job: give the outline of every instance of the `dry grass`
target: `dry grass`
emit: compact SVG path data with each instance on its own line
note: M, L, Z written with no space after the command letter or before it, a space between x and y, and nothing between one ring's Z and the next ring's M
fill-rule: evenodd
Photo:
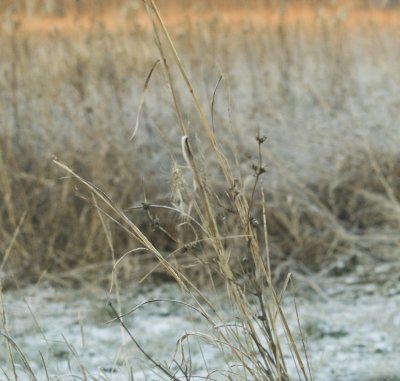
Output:
M167 257L139 227L134 218L130 218L103 192L64 164L55 159L56 164L86 187L91 192L93 203L103 221L103 214L116 223L140 246L137 250L143 251L158 261L159 265L195 301L192 307L205 319L216 332L210 335L193 334L218 347L222 354L229 353L239 365L235 371L228 361L226 370L211 371L207 377L214 373L229 374L228 379L289 380L289 373L281 340L278 331L278 325L282 327L286 343L290 349L292 362L301 380L312 380L310 368L304 361L285 316L280 303L281 296L273 286L265 217L265 203L262 204L264 227L262 231L265 249L259 239L258 223L252 215L252 207L255 198L257 185L265 171L262 159L262 145L267 141L265 137L257 135L258 155L258 165L253 165L255 180L250 200L242 190L242 182L235 179L234 174L210 123L207 119L197 94L154 2L150 0L144 4L152 23L154 36L173 101L181 139L181 153L192 181L190 186L176 169L175 176L177 182L175 195L177 203L172 209L180 218L181 225L186 225L196 236L195 240L187 241L187 233L175 238L165 229L161 220L151 212L161 208L144 202L141 207L148 215L154 229L160 234L166 234L180 247ZM240 234L226 236L222 233L215 201L219 201L207 179L208 171L204 171L198 154L192 149L191 138L195 132L183 121L182 110L177 100L176 78L171 75L172 64L176 66L178 73L190 96L197 113L199 125L204 134L202 145L209 145L209 155L214 157L216 170L225 183L226 191L224 203L235 217L235 225ZM195 267L198 261L209 284L222 281L232 306L233 316L237 317L238 323L232 323L219 314L212 301L208 300L197 286L199 280L194 278L176 254L184 251L186 256L191 256L190 267ZM197 377L192 373L190 347L188 351L188 361L183 354L181 364L176 360L167 365L157 362L141 347L124 323L121 315L110 302L110 306L117 319L146 359L167 378L178 381L181 377L189 380ZM243 259L233 258L224 242L237 239L241 243ZM216 323L203 307L209 307L221 323ZM178 341L183 344L191 334L184 334ZM111 232L105 227L112 253ZM111 285L118 288L119 280L115 276ZM123 260L113 260L115 271ZM193 251L193 245L199 245L200 252ZM166 52L170 52L172 59L168 60ZM258 306L252 309L252 302Z
M172 30L173 38L187 68L208 120L213 109L213 129L235 177L242 185L237 191L250 202L255 179L253 165L259 162L257 131L268 136L262 155L267 171L263 178L268 205L268 219L272 249L271 261L278 275L292 269L325 267L341 254L364 258L366 253L387 259L396 253L397 243L394 233L398 225L398 185L396 181L397 159L390 144L396 141L398 64L399 50L395 40L399 26L389 12L382 29L382 13L368 13L369 17L346 16L340 9L324 14L310 11L305 15L270 13L270 24L254 20L252 10L244 7L242 15L254 21L227 25L223 17L192 18ZM52 162L53 157L59 158L83 178L93 182L124 210L135 207L126 212L163 255L172 258L193 273L201 274L203 262L214 263L201 231L182 219L178 212L159 207L141 208L142 204L167 206L196 214L195 206L184 203L184 197L190 196L191 172L182 158L175 110L159 64L148 83L136 138L130 142L145 79L158 56L150 28L133 22L122 30L106 30L94 20L86 33L78 37L56 31L45 35L27 35L22 29L8 29L1 36L1 134L0 181L1 191L0 248L3 258L1 268L19 279L36 280L45 274L56 281L63 279L86 282L95 273L97 279L108 279L114 260L137 248L137 243L115 224L101 221L89 194L72 178L66 178ZM233 213L229 195L232 190L217 170L210 143L205 142L206 133L198 127L200 122L184 86L176 83L175 90L182 125L191 126L190 141L199 161L199 170L206 178L210 208L217 213L218 228L225 237L242 235L240 217ZM156 267L156 272L164 272L146 252L135 251L125 257L120 276L140 278ZM246 241L238 238L226 238L223 247L231 252L231 260L239 263L246 258ZM250 214L262 228L262 210L260 202L253 201ZM369 149L360 141L365 138L371 141ZM171 67L171 77L176 78L177 69ZM193 253L197 260L183 253L188 250ZM257 185L254 199L261 198ZM379 122L382 133L374 133ZM174 58L166 51L168 63ZM214 89L220 75L223 79Z
M293 183L281 192L271 192L269 196L269 213L268 224L273 250L281 260L281 267L286 271L290 268L295 268L299 263L318 270L327 269L339 259L345 259L348 264L347 271L351 271L356 264L369 262L371 259L380 261L393 260L398 256L399 244L397 234L399 227L398 200L400 195L398 182L399 158L397 154L379 154L367 151L347 156L332 175L309 184ZM284 260L289 258L293 259L288 263Z
M2 197L0 227L3 256L1 266L13 280L46 278L64 284L109 280L118 300L120 281L134 277L142 279L162 273L176 282L194 300L191 308L210 324L212 335L193 335L214 345L227 359L226 370L229 379L289 381L289 363L293 364L301 380L313 380L303 340L297 343L280 304L289 282L288 270L328 269L339 254L349 259L349 265L370 256L390 260L398 251L399 156L390 153L389 144L393 137L368 144L357 142L356 138L367 140L373 125L363 130L360 110L368 110L367 90L375 98L382 79L396 82L397 51L387 48L392 25L382 32L373 25L357 27L336 15L314 14L313 25L281 14L274 25L259 26L252 22L240 28L222 23L220 19L191 21L181 29L175 29L172 41L153 1L147 0L146 6L152 30L137 25L124 32L111 32L97 25L78 40L56 32L45 37L32 37L17 29L1 37L7 46L0 67L6 74L1 84L2 114L0 173ZM190 355L168 366L156 361L130 336L147 360L168 379L193 379ZM225 287L231 305L230 320L225 319L198 286ZM25 373L36 379L27 359L7 333L5 313L1 314L13 377L17 379L14 355L19 353ZM393 107L397 95L389 85L384 90L389 105L379 117L387 131L395 130ZM121 315L124 306L109 306L128 334ZM276 276L285 279L281 291L274 287ZM371 66L380 68L380 73L370 72Z

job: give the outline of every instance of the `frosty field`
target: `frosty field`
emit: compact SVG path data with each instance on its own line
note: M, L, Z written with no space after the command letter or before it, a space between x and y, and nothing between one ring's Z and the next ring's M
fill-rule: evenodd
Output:
M212 379L250 380L395 381L399 380L400 161L400 10L361 5L357 2L323 4L288 3L286 8L271 2L162 2L114 1L109 4L87 0L80 3L17 1L12 7L1 6L0 99L0 278L3 300L0 347L0 363L5 379L185 380ZM123 318L134 339L121 327L107 302L110 288L110 300L120 315L146 300L165 299L169 301L148 303Z
M50 379L56 375L62 380L77 379L85 376L89 379L110 380L133 379L165 379L150 365L128 337L112 319L111 311L106 305L107 299L101 290L71 291L59 290L47 287L31 287L27 289L7 293L4 302L8 317L9 332L26 356L38 380L46 378L41 353L48 367ZM387 277L387 266L381 266L371 272L372 281L357 273L335 278L310 277L307 283L299 282L300 295L296 297L303 332L307 337L307 343L315 379L322 381L365 381L369 380L392 381L398 380L399 369L400 319L398 313L400 306L400 289L397 281L387 288L375 281ZM172 362L180 337L190 332L202 332L206 334L213 329L200 316L184 306L165 301L145 305L126 317L125 321L132 333L144 349L161 361ZM216 348L192 337L190 341L190 351L195 378L209 375L210 379L225 379L226 375L213 371L226 368L225 362ZM128 310L144 302L163 299L189 301L187 297L174 284L169 283L156 287L141 287L134 285L123 295L122 302L124 309ZM292 297L288 296L284 306L296 334L300 335L294 313ZM213 295L215 303L229 317L229 307L221 296ZM30 379L19 367L18 373L22 379ZM3 368L6 363L5 352L0 360ZM293 379L297 378L292 368ZM318 286L317 291L310 286Z

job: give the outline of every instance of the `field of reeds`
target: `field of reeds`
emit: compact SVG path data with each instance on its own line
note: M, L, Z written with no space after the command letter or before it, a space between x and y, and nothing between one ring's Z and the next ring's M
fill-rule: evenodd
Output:
M209 124L231 169L238 189L230 189L222 176L191 97L169 50L164 52L167 67L162 65L151 25L141 4L127 2L108 11L98 7L98 18L90 17L84 23L67 16L28 15L27 9L7 9L2 13L0 107L0 188L0 234L1 270L9 283L46 278L55 282L84 282L109 278L116 260L123 258L120 277L141 279L150 272L163 277L164 271L116 222L102 216L88 189L53 162L56 158L108 196L142 230L161 253L201 279L204 264L213 262L203 231L192 222L199 218L193 198L193 175L182 155L180 124L185 126L206 185L208 197L231 261L240 263L246 260L246 244L232 200L232 191L244 196L250 205L249 214L260 240L264 240L261 186L266 200L271 262L278 276L290 271L334 271L338 259L345 261L349 271L357 263L395 260L399 253L399 101L400 23L397 10L345 7L267 7L262 4L238 5L223 12L221 7L165 7L165 18L175 45Z

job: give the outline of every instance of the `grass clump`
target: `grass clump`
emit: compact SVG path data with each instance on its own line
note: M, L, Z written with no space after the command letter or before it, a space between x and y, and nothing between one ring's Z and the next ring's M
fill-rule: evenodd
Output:
M55 163L76 179L90 191L93 205L102 217L108 217L137 242L139 246L114 263L114 270L123 265L125 257L140 250L155 258L166 273L193 299L194 305L190 306L209 322L215 333L203 338L238 363L232 368L228 362L226 370L209 371L208 378L213 374L227 374L229 379L280 380L289 380L289 373L286 363L285 354L278 331L278 325L282 329L291 353L291 360L298 372L300 379L307 380L311 379L310 369L304 363L281 306L280 297L273 284L268 247L267 230L265 224L265 207L263 203L263 229L256 231L260 224L252 215L252 205L259 192L257 186L265 170L262 163L262 145L265 141L265 137L257 136L259 164L254 166L255 178L250 201L242 191L242 183L235 178L228 162L205 115L202 107L154 1L149 0L145 5L153 26L153 30L169 88L173 99L178 124L181 135L181 150L191 183L185 183L183 176L179 203L175 208L163 206L179 214L183 224L188 225L196 237L195 241L187 241L186 234L180 239L171 237L180 247L171 254L184 250L186 255L190 255L189 247L199 244L200 251L193 255L192 264L197 261L203 265L201 270L206 276L206 282L213 284L215 279L224 286L231 302L232 312L238 322L233 324L225 319L199 289L197 283L188 273L176 256L164 255L162 251L117 204L97 187L56 159ZM226 181L225 204L235 217L237 229L241 234L222 235L216 212L214 192L208 183L194 151L189 137L194 135L184 123L176 95L174 79L167 64L166 51L172 53L172 60L167 61L175 63L192 99L199 117L199 123L205 131L205 137L198 143L209 146L210 154L214 155L220 173ZM123 316L110 302L110 307L130 338L148 361L168 379L178 380L182 377L189 379L196 378L190 367L190 352L180 362L173 360L170 366L158 362L141 347L124 323ZM154 216L151 210L164 208L143 202L141 207L148 215L154 228L160 234L170 234ZM231 255L224 243L234 238L240 245L242 257L239 261ZM185 342L190 335L184 335L179 342ZM118 287L116 276L111 287ZM105 227L106 235L111 239L110 231ZM258 234L263 234L265 240L259 240ZM207 313L204 306L212 310L212 314ZM217 324L214 319L213 315L219 320ZM263 249L260 242L266 244ZM199 338L202 334L193 334Z

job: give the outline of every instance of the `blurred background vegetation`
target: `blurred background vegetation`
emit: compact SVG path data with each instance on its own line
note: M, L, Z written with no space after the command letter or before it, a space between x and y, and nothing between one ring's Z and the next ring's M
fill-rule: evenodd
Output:
M267 168L265 181L272 260L277 275L292 271L336 271L339 258L349 269L379 260L394 261L399 253L400 197L398 144L399 140L400 24L396 2L228 1L164 1L159 2L177 47L197 89L227 156L244 185L243 191L250 199L254 182L254 166L258 161L256 138L258 131L268 137L264 157ZM138 1L47 1L1 1L0 115L0 270L11 286L16 279L31 281L44 277L58 283L108 280L114 263L112 259L125 257L120 276L141 278L152 269L161 276L162 271L146 253L135 251L137 244L116 224L102 221L88 193L55 166L52 159L57 157L86 179L97 185L124 209L130 208L132 218L166 256L173 256L187 271L201 273L208 246L201 243L201 234L166 209L142 209L143 203L181 206L183 189L191 180L182 158L176 118L162 69L156 68L147 91L136 138L130 141L146 77L158 57L142 3ZM224 199L227 190L219 174L215 172L200 130L191 136L193 147L208 169L206 176L220 217L221 231L233 236L236 221ZM176 88L185 123L194 127L199 123L184 87L177 82ZM239 239L225 241L233 259L240 260L245 249ZM260 202L254 202L253 215L261 224L262 212ZM70 23L46 23L51 15Z
M268 7L283 7L295 5L317 7L323 6L328 7L343 7L382 8L386 9L396 7L400 4L399 0L293 0L171 0L160 0L158 4L161 10L167 7L176 8L179 10L195 7L205 9L216 8L220 8L224 9L234 7L253 7L257 6ZM105 12L111 9L120 9L124 7L134 7L142 5L140 0L3 0L0 5L0 11L4 11L12 9L25 14L29 17L36 15L58 16L62 17L66 15L96 12Z

